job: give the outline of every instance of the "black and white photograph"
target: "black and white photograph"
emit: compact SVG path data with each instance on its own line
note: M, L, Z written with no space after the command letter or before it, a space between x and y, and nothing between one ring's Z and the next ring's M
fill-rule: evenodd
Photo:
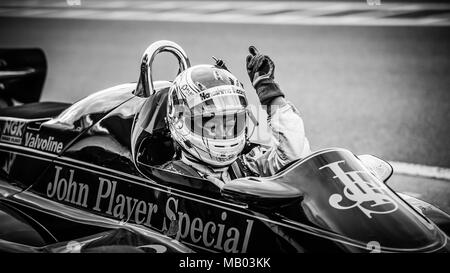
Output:
M1 0L0 5L0 253L36 253L45 257L58 253L135 253L156 262L163 258L175 270L211 271L233 269L272 270L282 263L284 253L450 253L450 1L440 0L286 0L280 1L250 0Z

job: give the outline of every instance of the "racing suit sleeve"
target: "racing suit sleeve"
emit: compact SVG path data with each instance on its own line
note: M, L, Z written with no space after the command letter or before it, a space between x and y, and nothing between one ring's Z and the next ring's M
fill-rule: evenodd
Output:
M309 142L305 135L303 121L298 110L291 103L287 102L284 106L280 107L268 115L268 124L272 134L271 139L272 147L265 147L260 146L256 147L240 158L243 165L253 173L260 176L269 176L273 175L284 166L293 161L304 157L311 152Z

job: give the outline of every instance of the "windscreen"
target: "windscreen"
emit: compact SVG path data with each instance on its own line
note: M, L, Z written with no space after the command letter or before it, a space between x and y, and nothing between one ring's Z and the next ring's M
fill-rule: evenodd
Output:
M399 251L406 250L425 251L437 248L442 246L443 239L442 235L431 222L400 198L384 183L371 174L361 161L350 152L344 149L330 149L321 152L317 152L300 162L295 164L275 177L276 181L294 186L302 191L304 196L301 205L301 209L311 223L321 228L344 236L353 240L359 244L370 246L375 245L385 251ZM290 218L295 218L297 215L286 215Z

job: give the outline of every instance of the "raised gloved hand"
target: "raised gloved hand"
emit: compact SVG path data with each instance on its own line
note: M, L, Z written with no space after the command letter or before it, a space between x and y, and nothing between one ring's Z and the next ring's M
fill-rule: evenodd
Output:
M283 93L280 89L278 85L274 80L275 65L271 59L266 55L261 55L258 51L254 46L250 46L249 49L250 55L246 57L247 70L250 80L256 91L262 105L269 105L271 101L275 98L280 96L284 97Z

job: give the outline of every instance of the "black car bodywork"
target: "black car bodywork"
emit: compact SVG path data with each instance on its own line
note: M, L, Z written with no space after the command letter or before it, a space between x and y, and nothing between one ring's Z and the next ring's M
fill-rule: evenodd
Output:
M69 252L73 250L124 251L144 250L154 252L178 252L200 251L233 253L253 252L449 252L450 217L438 208L415 198L395 192L359 158L345 149L332 148L316 152L301 160L294 162L272 177L253 177L237 179L221 188L206 180L174 173L157 167L173 157L176 152L164 119L170 82L160 81L152 83L153 94L139 97L136 83L125 84L97 92L71 105L63 103L39 102L0 109L0 251Z

